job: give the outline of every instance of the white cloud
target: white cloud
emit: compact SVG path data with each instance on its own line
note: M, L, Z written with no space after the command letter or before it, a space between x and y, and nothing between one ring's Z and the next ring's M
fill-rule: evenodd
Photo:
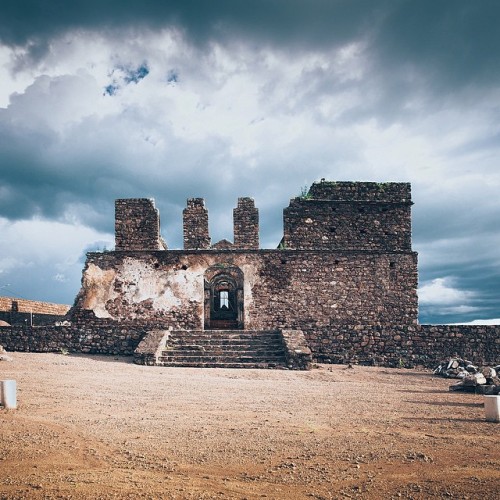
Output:
M462 312L469 312L471 309L467 307L467 303L475 296L474 292L465 290L461 290L453 287L453 277L445 277L443 278L436 278L420 287L418 291L419 300L419 304L426 305L455 306L455 308L462 308Z
M0 217L0 253L3 257L0 262L2 273L2 285L10 284L3 289L3 294L17 294L27 298L60 302L69 302L76 293L81 277L83 252L94 242L108 242L108 246L112 247L112 236L84 226L35 219L12 222ZM54 288L54 280L59 284Z
M211 42L199 49L175 30L93 32L82 29L50 40L50 50L35 64L23 50L0 47L0 66L7 70L0 91L0 105L11 102L7 109L0 109L0 131L7 138L0 146L0 168L4 185L0 186L0 214L25 219L2 231L0 270L2 275L29 265L36 267L38 276L41 262L52 269L43 279L65 276L67 288L77 289L81 271L68 273L81 249L95 241L112 239L95 228L112 227L112 199L127 196L153 196L162 211L162 229L171 248L181 246L181 206L188 196L206 196L214 241L232 236L231 211L238 196L254 196L261 211L261 241L268 247L276 246L280 239L282 212L290 197L300 194L300 188L321 177L338 180L410 181L413 185L414 243L426 281L420 289L420 304L441 314L469 315L475 311L478 289L463 290L456 285L470 268L481 265L499 273L500 215L498 161L500 154L498 108L491 104L500 100L498 85L478 91L473 85L437 100L429 91L429 75L402 68L398 75L384 73L370 58L370 40L349 38L345 44L325 48L318 45L295 51L233 39L228 43ZM127 83L127 68L135 69L146 63L149 73L140 81ZM105 88L114 82L120 87L115 95L106 95ZM65 223L52 223L33 219L34 214ZM23 250L15 253L7 245Z
M453 325L500 325L500 318L495 318L493 319L489 319L483 320L485 319L479 319L468 322L458 323L450 323Z

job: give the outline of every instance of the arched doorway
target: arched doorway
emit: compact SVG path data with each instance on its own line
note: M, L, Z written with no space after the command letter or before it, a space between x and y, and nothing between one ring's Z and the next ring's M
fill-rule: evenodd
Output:
M205 316L204 321L205 329L243 329L243 274L240 269L235 266L216 265L206 270L205 277Z

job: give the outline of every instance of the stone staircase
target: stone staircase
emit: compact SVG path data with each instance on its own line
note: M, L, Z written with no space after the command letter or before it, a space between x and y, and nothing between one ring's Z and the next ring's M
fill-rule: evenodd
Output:
M279 331L218 330L207 330L203 331L170 331L165 345L159 354L156 364L163 366L203 367L240 368L275 368L286 367L285 349L283 343L283 338Z

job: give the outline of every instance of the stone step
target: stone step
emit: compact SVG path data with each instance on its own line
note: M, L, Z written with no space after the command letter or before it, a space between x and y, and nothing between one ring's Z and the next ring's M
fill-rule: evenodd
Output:
M248 340L229 341L225 340L211 341L199 341L187 339L175 340L173 341L169 340L166 345L173 348L186 348L191 346L195 348L205 348L209 349L215 347L241 349L247 348L270 349L281 349L284 347L282 341L254 341Z
M274 332L258 333L244 333L241 331L225 331L217 332L213 333L209 331L203 332L171 332L169 337L185 337L187 336L197 338L278 338L280 335Z
M268 340L270 341L242 339L236 340L212 340L174 339L169 339L168 345L176 348L187 349L191 348L198 349L206 348L209 349L214 346L219 346L224 349L234 349L232 348L244 349L247 347L256 347L254 348L262 347L263 349L270 348L274 349L283 347L283 343L278 340Z
M194 363L226 363L224 364L233 363L267 363L272 362L278 364L283 364L283 356L253 356L239 355L229 356L207 355L200 356L177 354L175 355L163 355L159 357L159 362L172 362L179 363L183 362Z
M191 342L168 342L167 344L168 348L183 349L188 348L203 349L201 348L209 349L218 347L228 349L244 349L248 348L259 349L283 349L283 344L276 342L235 342L202 342L202 343L190 341Z
M186 334L184 333L193 334L198 334L202 335L211 334L223 334L233 333L245 335L258 335L275 334L279 333L275 330L254 330L232 329L210 329L208 330L171 330L171 333L175 333Z
M174 350L179 351L198 351L207 352L215 350L224 351L239 351L239 352L251 350L260 352L264 351L277 352L275 351L283 352L283 346L280 344L247 344L249 343L241 344L206 344L198 345L194 344L170 343L165 351L170 351Z
M170 336L187 336L185 335L205 337L209 336L214 337L220 336L224 337L231 336L252 337L273 336L277 336L280 334L278 332L269 330L265 331L249 330L174 330L170 332Z
M221 349L216 346L209 348L190 348L168 347L162 351L162 355L192 354L193 355L220 355L227 356L242 355L249 356L247 355L256 356L274 355L283 356L285 351L282 349L256 348L250 347L243 349L237 347L232 349Z
M184 354L201 355L218 355L231 356L239 354L256 356L275 355L284 356L284 349L255 348L253 347L223 349L216 346L208 348L184 348L176 346L169 347L168 347L162 351L162 355Z
M201 351L162 351L161 357L172 359L181 357L186 358L203 358L214 357L230 359L239 358L274 359L283 359L283 352L255 351L232 351L230 352L214 351L205 352Z
M169 340L176 339L193 339L202 341L205 340L257 340L265 341L270 340L277 340L281 338L278 334L254 335L247 335L239 333L220 334L212 335L210 333L198 334L186 333L184 334L174 333L169 335Z
M208 330L204 331L170 331L166 346L158 360L158 364L165 366L171 366L245 368L262 368L285 367L285 353L281 336L278 332L268 331L220 330Z
M236 362L182 362L175 361L170 362L168 361L164 362L160 359L158 364L161 366L170 367L211 368L223 368L227 369L229 368L262 369L268 369L272 368L281 369L286 369L285 365L281 363L269 362L269 363L260 361L258 362L250 362L248 363Z
M281 339L254 339L250 338L242 339L219 338L215 339L205 338L170 338L166 341L170 344L180 344L203 345L262 345L281 345L282 343Z

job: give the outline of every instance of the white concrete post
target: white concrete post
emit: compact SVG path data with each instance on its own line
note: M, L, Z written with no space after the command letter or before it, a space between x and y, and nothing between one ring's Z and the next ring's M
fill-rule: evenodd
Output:
M484 400L485 414L486 420L492 422L500 422L500 395L487 395Z
M6 409L17 409L16 384L16 380L2 380L0 383L0 404Z

